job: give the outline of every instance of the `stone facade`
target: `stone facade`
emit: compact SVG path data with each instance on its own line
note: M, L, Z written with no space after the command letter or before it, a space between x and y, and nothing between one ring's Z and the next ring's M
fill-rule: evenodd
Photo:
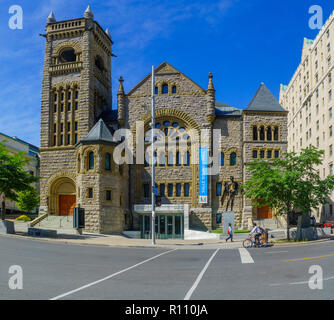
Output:
M334 118L333 113L334 87L333 83L334 69L333 56L334 58L334 11L329 18L323 26L314 40L304 38L303 48L301 54L301 61L290 81L288 85L281 85L280 96L280 102L284 108L289 111L288 122L288 131L289 151L298 153L303 149L312 145L320 149L325 151L322 164L316 167L322 179L334 173L333 151L334 139L333 131L334 123ZM332 221L334 216L334 191L333 191L327 204L313 210L313 214L319 222Z
M109 32L104 32L90 13L84 18L59 22L49 21L47 28L42 90L41 125L41 206L51 214L70 214L71 204L85 208L86 220L86 231L105 233L118 233L124 230L140 230L143 212L136 212L135 208L151 204L151 169L150 164L140 160L138 145L142 145L144 150L150 150L150 136L140 138L140 120L144 133L149 133L151 119L152 79L150 74L137 84L133 89L126 93L123 86L124 79L120 78L117 111L111 109L111 70L112 42ZM168 208L175 208L179 205L187 209L190 229L210 230L222 226L217 222L216 215L224 212L226 203L222 207L221 198L225 183L229 182L231 175L240 186L234 200L234 209L237 227L247 227L248 218L252 218L252 208L249 215L249 201L243 198L240 185L247 179L246 163L254 158L253 148L264 149L269 158L269 150L279 150L278 157L286 151L286 114L263 84L245 111L216 102L213 75L209 73L208 86L205 90L174 67L165 62L155 69L155 81L154 86L156 111L155 118L156 128L164 139L171 139L177 135L179 139L173 152L164 147L157 151L156 183L164 205ZM199 156L199 146L206 148L209 155L218 155L219 170L208 177L208 201L204 204L199 202L199 166L197 161ZM117 165L111 156L120 144L112 135L117 128L129 130L134 147L134 164ZM253 126L270 132L262 139L253 137ZM221 137L219 145L215 145L214 132L218 132ZM180 141L185 138L185 150L180 150ZM264 107L256 109L264 100Z

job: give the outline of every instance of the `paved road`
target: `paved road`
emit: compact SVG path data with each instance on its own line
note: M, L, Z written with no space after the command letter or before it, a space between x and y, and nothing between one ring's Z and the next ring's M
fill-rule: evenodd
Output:
M205 248L187 249L119 248L62 244L5 237L0 237L0 299L132 299L155 300L212 299L216 300L227 299L334 299L334 242L330 241L310 245L248 249ZM23 290L9 290L8 281L11 276L8 272L11 265L20 265L23 270ZM310 277L309 268L314 265L322 266L324 280L322 290L310 290L308 283Z

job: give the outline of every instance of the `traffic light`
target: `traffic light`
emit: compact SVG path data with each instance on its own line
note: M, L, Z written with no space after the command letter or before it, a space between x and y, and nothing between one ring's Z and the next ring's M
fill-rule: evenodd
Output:
M156 196L155 199L155 206L157 207L161 207L161 197L160 196Z

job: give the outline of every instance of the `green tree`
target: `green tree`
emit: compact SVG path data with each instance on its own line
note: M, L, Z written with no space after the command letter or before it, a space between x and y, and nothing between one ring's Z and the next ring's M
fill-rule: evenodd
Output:
M25 168L27 161L24 156L24 153L20 153L10 154L3 142L1 142L0 145L0 194L3 200L2 202L1 219L4 220L5 218L5 199L7 198L16 201L17 199L17 192L27 190L31 190L33 187L30 185L34 182L38 181L38 178L29 173Z
M40 199L38 194L35 188L33 188L30 190L19 191L17 194L17 200L16 202L19 209L23 211L29 212L35 209L39 204Z
M287 232L288 240L290 240L289 229L289 220L293 210L297 209L301 210L303 214L309 214L311 210L328 203L328 198L334 187L334 176L331 175L324 179L321 179L316 167L322 164L324 152L312 146L312 147L302 150L299 155L293 152L284 154L281 159L274 159L269 161L259 160L249 163L248 168L251 175L250 180L243 184L244 192L247 198L253 199L253 205L259 207L267 205L271 208L277 210L277 215L287 215Z

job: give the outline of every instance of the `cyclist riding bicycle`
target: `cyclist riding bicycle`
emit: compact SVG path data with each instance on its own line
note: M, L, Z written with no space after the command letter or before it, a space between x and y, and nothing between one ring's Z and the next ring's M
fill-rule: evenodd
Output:
M257 244L260 245L260 238L264 232L264 229L256 225L256 223L253 223L253 228L251 232L250 231L250 235L256 234L255 235L254 237Z

